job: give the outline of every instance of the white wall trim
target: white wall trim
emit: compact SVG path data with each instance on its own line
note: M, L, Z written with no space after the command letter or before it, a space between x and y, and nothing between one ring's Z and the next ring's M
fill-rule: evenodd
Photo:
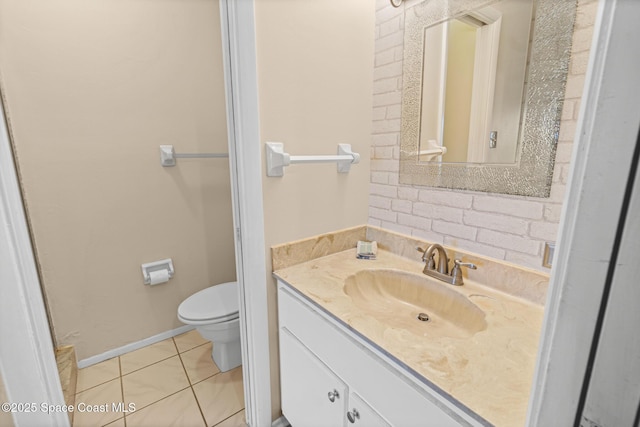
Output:
M221 12L229 141L230 164L234 215L237 278L239 286L241 335L242 347L246 422L250 427L269 427L272 422L270 366L266 271L262 183L262 153L260 143L255 30L253 0L242 1L220 0Z
M65 404L60 383L50 331L29 234L6 124L4 109L0 104L0 237L0 313L0 372L9 402L23 402L44 403L56 405ZM69 426L68 414L61 412L48 414L39 410L34 412L13 412L13 420L16 426Z
M486 162L488 147L488 141L493 115L493 110L494 100L500 43L500 37L502 17L498 15L484 18L487 25L476 29L476 49L474 61L473 80L471 100L471 111L469 119L469 132L467 162Z
M172 330L166 331L144 339L107 351L103 353L80 360L77 364L80 369L96 364L101 362L127 353L141 348L187 332L196 328L191 325L187 325Z
M559 237L546 307L544 325L527 422L527 426L562 425L574 425L581 390L621 210L640 121L640 87L637 83L637 72L640 67L640 57L628 53L628 40L640 39L640 29L637 25L638 3L612 0L600 1L587 77L587 81L577 128L569 182L560 224Z

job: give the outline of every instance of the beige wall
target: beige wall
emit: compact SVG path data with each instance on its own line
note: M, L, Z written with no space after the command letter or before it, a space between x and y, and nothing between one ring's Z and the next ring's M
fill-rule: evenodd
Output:
M179 160L177 168L160 167L158 145L174 143L177 152L227 152L227 141L218 2L197 0L165 1L54 0L49 2L1 0L0 5L0 69L5 100L40 267L58 345L74 344L80 360L180 326L175 314L183 298L212 284L235 279L234 256L228 161L223 159ZM140 263L172 257L177 271L171 282L153 287L143 285Z
M476 45L476 28L457 20L452 20L448 26L447 37L447 73L445 85L444 132L444 140L442 144L447 148L447 152L442 156L442 162L464 162L467 158L471 110L471 94L473 90L474 64Z
M368 0L340 0L306 1L271 0L256 2L256 19L260 116L260 145L269 140L284 142L285 151L293 155L316 154L335 154L338 143L351 143L354 151L361 154L361 163L353 166L349 174L337 174L335 164L294 165L287 167L283 178L263 178L266 247L320 233L366 223L368 193L374 29L374 4ZM267 280L270 317L273 417L280 412L277 343L276 296L275 284L269 273ZM270 253L266 252L270 272Z
M571 62L568 77L550 198L537 198L402 185L398 181L400 140L400 111L402 95L403 9L392 7L388 0L376 0L376 64L374 75L373 127L369 223L399 232L541 270L550 271L541 265L544 241L555 241L569 171L572 148L584 82L597 6L597 0L579 0L573 39Z

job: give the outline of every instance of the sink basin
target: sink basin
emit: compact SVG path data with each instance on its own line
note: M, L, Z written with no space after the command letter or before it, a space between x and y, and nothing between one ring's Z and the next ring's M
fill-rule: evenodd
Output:
M444 336L458 338L470 337L486 328L485 313L465 296L447 284L423 275L409 273L404 271L388 269L372 269L359 271L345 280L344 291L350 297L356 306L370 313L376 318L394 328L401 328L422 336Z

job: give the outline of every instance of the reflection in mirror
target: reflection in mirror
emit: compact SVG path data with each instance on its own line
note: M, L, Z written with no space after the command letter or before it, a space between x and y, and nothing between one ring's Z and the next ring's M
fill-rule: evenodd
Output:
M515 163L519 127L533 7L533 0L505 0L486 7L468 11L454 19L424 28L424 36L419 161L469 162L476 163Z
M549 197L556 146L576 10L576 2L551 0L431 0L417 3L405 9L400 169L400 183L540 197Z

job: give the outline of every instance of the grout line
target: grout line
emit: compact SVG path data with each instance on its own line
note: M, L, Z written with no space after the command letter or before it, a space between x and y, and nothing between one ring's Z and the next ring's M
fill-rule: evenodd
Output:
M175 335L179 335L189 331L194 327L187 325L182 327L146 338L142 340L122 346L94 356L78 361L78 367L82 368L94 365L105 360L111 359L115 357L130 353L137 350L160 342L173 337Z
M186 376L190 386L189 387L196 402L199 411L202 418L204 422L205 427L207 426L207 422L203 411L192 384L191 379L188 374L182 358L181 354L178 349L178 356L184 371L185 375ZM174 344L177 350L177 344L174 338Z
M101 385L113 380L118 379L120 383L122 398L124 403L125 398L123 377L146 368L167 360L173 357L177 356L183 368L183 371L187 379L189 386L167 395L140 408L136 408L136 412L142 410L167 398L183 391L190 389L196 401L197 406L206 427L207 423L204 413L193 386L194 385L209 379L221 373L222 372L218 372L193 384L186 370L181 354L194 349L207 345L208 342L195 346L186 350L181 353L178 348L175 337L171 337L177 354L173 355L127 373L123 375L121 359L118 355L119 376L98 385ZM234 416L245 408L244 407L239 411L221 421L222 422ZM127 423L127 414L123 414L123 419L126 427ZM88 389L88 390L97 386L97 385Z
M194 332L196 332L196 328L192 330L179 335L172 337L174 341L178 354L184 353L193 349L209 343L210 341L207 340L203 343L195 345L192 347L185 349L181 351L179 348L175 338L178 337ZM198 336L200 336L199 333Z
M204 422L205 426L208 426L206 419L206 418L200 404L194 389L191 386L190 388L194 397L199 410L202 418Z
M117 356L118 360L119 374L120 374L119 379L120 380L121 392L123 404L128 404L125 401L124 387L122 377L122 370L121 361L119 356ZM127 423L126 419L127 415L125 412L123 415L123 420L125 427L126 427Z
M243 408L238 411L237 412L222 420L213 426L214 427L219 425L229 419L233 417L239 413L245 410L244 406ZM243 421L245 424L246 426L246 416L244 421L243 419Z
M191 382L191 380L187 372L187 376L191 385L192 386L200 383L222 373L217 365L213 362L215 367L219 370L218 371L206 377L194 382ZM185 353L207 345L211 343L209 342L202 344L185 351L183 353L179 353L180 358L181 362L183 362L183 366L186 372L186 368L183 361L181 355Z
M180 355L177 353L167 357L156 361L144 366L131 371L125 374L122 374L122 377L127 376L133 373L137 372L141 370L159 363L167 360L171 358Z
M118 378L118 376L111 378L102 382L81 390L76 389L74 396L76 396L79 394L92 389L101 385L105 384ZM78 370L78 374L81 370L89 368L87 367L85 368L79 368ZM100 363L102 363L110 360L112 359L108 359Z
M192 386L199 384L216 376L221 374L223 372L219 371L207 377L199 380L193 383Z
M191 388L192 387L188 386L186 387L181 389L167 395L159 399L145 405L146 406L139 407L138 408L136 404L136 410L129 415L131 415L140 411L146 409L155 404L160 402L165 399L172 396Z
M192 385L192 383L190 378L188 374L180 353L179 352L178 357L180 362L182 367L183 367L183 371L188 381L190 388ZM175 346L175 341L174 344Z
M178 347L176 342L175 337L172 337L171 339L173 343L175 348L178 355L180 354L180 351Z
M208 344L206 343L198 345L197 345L193 347L186 349L182 351L179 351L178 354L182 354L190 351L203 345L204 345Z
M123 383L122 378L130 374L141 370L167 360L174 357L177 357L181 364L189 385L188 386L178 390L150 403L141 407L140 408L136 407L136 412L160 401L168 397L178 393L187 389L191 387L191 383L189 378L184 367L182 360L178 354L172 356L146 366L135 371L133 371L121 377L121 383L123 388ZM123 400L124 398L124 391L123 393ZM175 341L174 344L175 347Z
M178 350L178 354L182 354L193 350L206 345L210 343L210 341L207 341L207 342L200 344L197 345L188 349L181 351ZM176 346L177 348L177 343Z
M88 388L78 392L73 395L77 398L78 395L94 389L116 380L120 378L119 376L112 378L101 383Z
M108 427L112 425L114 425L120 420L125 418L121 417L114 420L110 421L106 424L102 424L101 427ZM125 424L126 426L126 423Z

